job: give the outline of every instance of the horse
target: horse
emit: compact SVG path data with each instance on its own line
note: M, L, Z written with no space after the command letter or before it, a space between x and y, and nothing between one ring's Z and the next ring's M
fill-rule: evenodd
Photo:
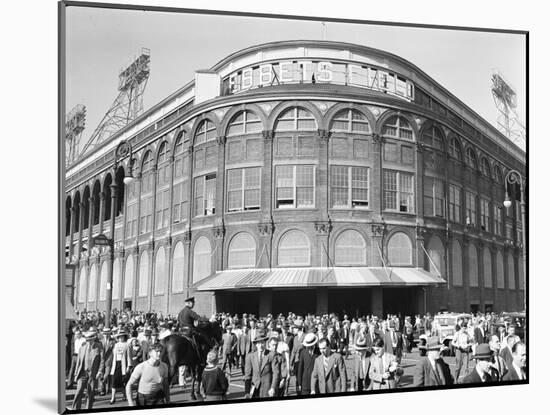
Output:
M197 400L195 386L197 383L197 394L200 390L200 386L202 379L202 374L203 370L206 365L206 356L209 350L217 349L221 340L222 330L218 323L200 320L198 328L203 335L203 339L199 336L195 336L199 352L199 356L189 337L178 334L173 334L164 338L164 349L161 358L169 367L169 379L172 381L177 372L179 366L184 366L189 368L192 377L191 396L191 400Z

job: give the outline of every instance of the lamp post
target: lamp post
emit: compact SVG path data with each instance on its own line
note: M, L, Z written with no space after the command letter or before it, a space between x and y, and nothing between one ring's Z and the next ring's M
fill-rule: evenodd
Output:
M520 205L522 225L522 240L523 274L524 295L523 300L524 309L526 312L526 302L527 286L526 282L527 276L527 266L526 243L526 231L525 208L526 204L525 202L524 183L523 178L519 172L515 170L511 170L506 174L505 181L505 199L503 203L508 210L512 205L512 201L511 201L508 193L507 184L513 185L515 184L519 184L520 190Z
M110 329L111 323L112 297L113 273L114 264L115 224L115 219L117 200L117 194L118 186L116 180L116 176L120 161L129 155L130 160L128 166L128 174L124 177L123 181L126 185L132 182L132 152L131 145L125 141L121 141L115 149L114 160L114 178L110 186L111 192L111 211L110 216L111 220L110 227L110 238L108 238L103 233L94 238L94 245L101 246L109 246L110 250L110 258L108 271L108 279L106 289L106 304L105 327Z

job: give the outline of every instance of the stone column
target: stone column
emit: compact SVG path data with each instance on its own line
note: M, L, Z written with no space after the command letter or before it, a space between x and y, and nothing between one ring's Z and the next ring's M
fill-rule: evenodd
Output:
M69 262L72 263L72 257L74 253L73 240L73 236L75 225L76 220L75 215L76 210L75 206L71 206L70 209L71 214L70 223L70 229L69 234L70 238L69 243Z
M105 201L105 192L103 191L99 193L100 198L99 217L99 234L103 234L104 221Z
M192 234L189 227L189 230L185 231L183 235L184 251L184 260L187 263L184 263L184 267L187 271L186 275L187 277L184 288L186 293L186 297L190 296L189 295L189 287L192 285L193 261L191 249L191 242Z
M416 167L415 194L416 198L415 203L415 209L417 216L417 223L422 227L424 223L424 208L423 203L424 181L424 156L423 152L426 147L421 143L416 141Z
M426 257L423 246L425 240L426 228L422 226L417 225L415 231L416 229L416 267L419 268L425 269L426 261L430 261Z
M333 266L333 262L330 257L329 245L328 245L330 237L331 225L330 220L325 221L316 221L314 225L316 232L317 245L319 252L318 258L313 264L313 266L317 266L324 267Z
M383 179L382 162L383 146L384 140L382 136L378 134L373 134L373 164L371 184L372 188L372 200L373 202L371 207L373 212L373 220L377 222L381 221L382 217L383 201Z
M371 227L372 259L372 267L383 267L384 265L380 253L384 254L383 242L385 230L385 225L380 223L376 224L372 224ZM370 288L371 298L371 309L373 314L382 318L383 312L383 290L381 286Z
M219 271L223 270L223 261L224 257L223 252L224 248L225 226L222 218L216 218L215 223L213 230L213 234L215 241L215 245L214 250L217 252L214 259L215 263L215 270Z
M95 198L91 197L88 199L89 205L89 211L88 232L88 251L91 255L91 251L93 247L93 227L94 207Z
M153 166L152 172L153 178L152 201L152 210L151 233L151 238L154 239L155 231L156 227L156 223L157 217L156 219L157 195L157 186L158 182L157 177L157 172L158 166L155 160L155 164Z
M226 184L225 181L225 152L226 136L218 136L217 139L218 146L217 153L217 166L215 204L215 215L223 221L224 213L224 205Z
M78 250L77 254L80 258L80 255L82 251L82 237L84 222L84 213L83 215L84 209L84 202L80 202L79 207L79 221L78 240L77 238L78 244Z
M261 245L257 248L259 249L258 253L259 257L255 260L258 265L258 268L271 268L273 264L272 263L272 239L274 228L274 224L269 217L268 222L262 222L258 224L258 233L260 237Z

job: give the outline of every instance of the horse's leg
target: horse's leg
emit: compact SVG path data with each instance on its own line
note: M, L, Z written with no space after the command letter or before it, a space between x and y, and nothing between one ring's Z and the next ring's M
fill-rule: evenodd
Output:
M191 400L195 401L197 398L195 393L196 375L196 368L192 366L190 367L192 379L191 392Z

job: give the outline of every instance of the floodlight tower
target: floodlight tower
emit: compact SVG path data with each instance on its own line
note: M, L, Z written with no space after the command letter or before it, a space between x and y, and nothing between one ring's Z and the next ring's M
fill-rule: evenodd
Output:
M513 88L504 79L498 72L494 72L491 77L492 83L492 92L495 104L498 110L497 121L497 126L499 130L518 146L525 150L525 128L521 122L516 112L517 102L517 97Z
M66 115L65 134L65 150L66 155L65 162L67 166L74 162L78 154L78 149L83 130L85 129L86 108L84 105L78 104Z
M91 147L104 141L113 134L125 126L138 117L143 110L143 94L146 86L150 71L150 50L142 47L140 56L133 61L127 68L120 70L119 76L118 95L109 109L88 141L82 149L79 155L82 155Z

